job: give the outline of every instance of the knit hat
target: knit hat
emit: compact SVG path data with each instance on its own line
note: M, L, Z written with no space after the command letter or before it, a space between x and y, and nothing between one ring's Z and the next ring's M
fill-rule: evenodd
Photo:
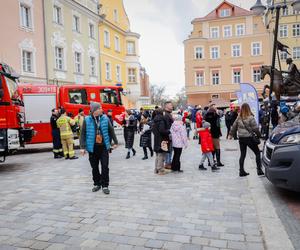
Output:
M93 113L97 110L101 108L101 104L97 102L91 102L90 105L90 109L91 113Z

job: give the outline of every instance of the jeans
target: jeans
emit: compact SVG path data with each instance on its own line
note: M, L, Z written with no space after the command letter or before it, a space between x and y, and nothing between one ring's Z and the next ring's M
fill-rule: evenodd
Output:
M108 150L106 150L105 146L101 145L96 145L95 143L94 149L94 153L89 153L89 158L90 164L92 168L92 172L94 184L96 186L108 187L109 185L109 154ZM99 169L99 164L101 161L101 175Z
M247 151L247 147L248 147L254 152L256 157L256 161L257 169L261 169L262 165L261 162L261 158L260 151L258 145L254 143L251 137L242 137L240 138L239 139L239 143L241 155L239 160L240 170L240 171L244 171L244 162L246 157Z
M204 153L202 154L202 158L200 162L200 166L201 164L202 166L207 158L209 162L212 167L214 165L213 156L212 152L207 152L209 153Z
M172 162L171 169L174 171L179 171L181 166L180 159L182 152L182 148L173 148L174 152L174 154Z
M164 160L166 156L166 153L156 153L155 166L155 173L163 172L164 170Z
M171 147L170 152L165 153L165 164L167 165L171 165L172 161L172 151L173 151Z

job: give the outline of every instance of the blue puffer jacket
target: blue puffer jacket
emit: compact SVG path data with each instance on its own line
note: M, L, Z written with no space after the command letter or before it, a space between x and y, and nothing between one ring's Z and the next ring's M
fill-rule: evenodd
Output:
M95 121L94 121L92 116L88 116L85 118L86 124L86 148L88 152L93 153L94 149L95 142L96 138L96 134ZM110 144L109 127L109 120L107 116L106 115L102 115L100 119L100 127L103 138L103 141L107 150L111 149L110 148Z

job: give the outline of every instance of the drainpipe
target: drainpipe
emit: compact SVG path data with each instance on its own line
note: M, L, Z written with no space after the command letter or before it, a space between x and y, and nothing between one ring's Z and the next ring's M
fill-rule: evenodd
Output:
M42 1L43 15L43 20L44 32L43 36L44 34L44 47L45 59L45 63L46 71L45 69L46 77L46 84L49 84L49 79L48 64L48 60L47 47L46 30L46 25L45 8L45 0Z

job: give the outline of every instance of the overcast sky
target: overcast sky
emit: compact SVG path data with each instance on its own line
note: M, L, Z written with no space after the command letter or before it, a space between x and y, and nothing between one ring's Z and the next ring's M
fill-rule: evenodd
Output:
M150 76L150 80L151 84L166 85L169 94L174 95L184 86L184 53L183 42L188 36L192 30L191 22L193 18L201 17L207 14L220 4L223 0L124 0L124 4L131 24L131 30L141 35L140 44L140 60L142 64L146 69ZM241 7L249 9L257 0L228 0Z

